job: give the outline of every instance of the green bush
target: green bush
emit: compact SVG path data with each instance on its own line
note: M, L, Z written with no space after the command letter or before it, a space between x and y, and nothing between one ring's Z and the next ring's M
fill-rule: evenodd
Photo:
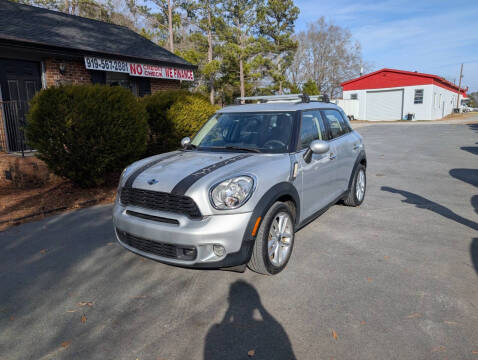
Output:
M218 107L211 105L206 97L183 90L178 91L158 92L153 95L143 98L144 105L148 114L148 119L150 131L148 146L148 152L150 155L170 151L179 147L179 142L183 137L194 135L204 123L214 114Z
M187 136L192 137L211 116L217 111L219 107L211 105L208 99L197 95L189 95L181 98L173 104L167 112L167 117L174 125L174 139L176 147L177 147L181 139Z
M97 85L85 85L77 86L54 87L39 92L32 100L27 124L26 133L30 145L39 152L38 157L44 161L55 174L69 179L83 187L95 186L104 183L107 174L121 169L144 154L146 147L148 128L146 111L130 91L121 87L113 87Z

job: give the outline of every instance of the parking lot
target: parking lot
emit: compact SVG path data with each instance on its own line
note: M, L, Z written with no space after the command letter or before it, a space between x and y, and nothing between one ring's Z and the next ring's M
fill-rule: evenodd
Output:
M115 242L111 220L111 206L101 206L69 213L12 228L0 234L0 359L130 359L135 360L214 359L478 359L478 125L404 124L372 124L357 130L364 136L368 160L368 188L364 204L359 209L336 205L297 234L293 255L285 271L274 277L261 276L247 270L245 274L221 271L200 271L172 267L139 257L123 249Z

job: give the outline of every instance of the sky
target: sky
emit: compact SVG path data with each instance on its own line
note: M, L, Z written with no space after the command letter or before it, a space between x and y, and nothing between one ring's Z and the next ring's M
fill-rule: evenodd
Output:
M323 16L330 22L350 30L354 39L359 41L362 47L363 59L372 65L372 69L391 68L435 74L458 83L460 68L460 64L464 63L462 87L468 86L471 91L478 91L478 0L374 0L294 0L301 11L296 26L296 31L306 30L308 24Z

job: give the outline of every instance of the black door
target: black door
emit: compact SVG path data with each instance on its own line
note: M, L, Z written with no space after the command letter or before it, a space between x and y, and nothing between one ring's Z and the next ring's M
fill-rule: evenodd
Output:
M8 143L9 151L21 151L27 149L26 141L24 137L23 130L26 123L26 115L28 111L29 102L33 97L35 93L41 89L40 63L36 62L4 59L0 59L0 80L3 110L4 110L6 132Z

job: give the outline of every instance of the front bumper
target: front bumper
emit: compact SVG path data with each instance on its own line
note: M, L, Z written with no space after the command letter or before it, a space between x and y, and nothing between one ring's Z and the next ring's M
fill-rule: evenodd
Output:
M193 220L184 215L144 209L131 206L126 207L117 202L113 210L113 218L117 239L122 246L135 253L162 262L179 266L205 268L216 268L240 265L248 261L251 247L253 242L247 241L243 242L245 232L251 217L251 212L235 214L207 216L199 220ZM125 233L137 238L151 242L161 243L167 246L174 245L181 248L195 249L195 258L191 260L162 256L146 250L157 246L137 248L125 243L123 235ZM213 245L220 245L224 247L225 255L218 257L213 250ZM166 218L174 221L169 222L157 221L154 217ZM131 212L143 214L148 218L133 216Z

